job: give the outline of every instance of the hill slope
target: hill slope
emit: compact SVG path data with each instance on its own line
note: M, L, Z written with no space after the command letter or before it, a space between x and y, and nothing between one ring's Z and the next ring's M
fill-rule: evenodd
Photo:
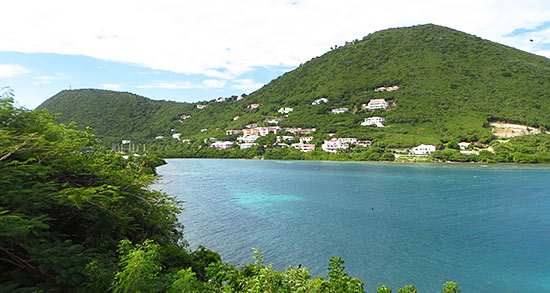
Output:
M282 126L316 127L318 132L375 139L389 146L410 146L422 143L440 144L450 140L487 141L492 138L487 122L496 121L514 122L535 127L550 128L550 60L451 29L430 24L406 28L389 29L372 34L313 59L294 70L283 75L241 101L233 100L222 103L209 102L207 109L199 110L192 104L148 100L131 94L91 90L61 92L39 107L65 113L58 119L63 122L76 121L80 126L91 125L100 136L116 138L151 138L156 135L169 133L172 128L186 136L198 136L201 129L221 129L209 135L219 134L223 129L240 128L250 122L260 122L267 118L282 116L276 112L281 107L293 107L293 111L281 122ZM360 106L374 98L385 98L392 106L386 111L364 112ZM360 122L368 116L384 116L387 127L383 129L361 126ZM401 88L392 92L374 92L375 87L397 85ZM341 114L331 114L330 108L348 107L351 111ZM312 101L322 97L329 99L327 104L311 105ZM245 108L251 103L260 103L260 108L253 110ZM178 120L182 113L192 117L182 122ZM238 121L232 121L235 115L242 116Z

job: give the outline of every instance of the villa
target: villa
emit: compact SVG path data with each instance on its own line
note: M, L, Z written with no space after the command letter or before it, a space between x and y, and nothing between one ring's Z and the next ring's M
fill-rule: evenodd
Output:
M367 147L371 147L373 142L372 140L363 140L359 141L359 140L354 144L357 146Z
M300 139L300 143L309 143L315 138L312 136L301 136Z
M180 139L181 138L181 134L179 133L174 133L173 135L172 133L172 138L176 139Z
M253 135L259 135L260 133L260 132L259 128L246 128L248 129L243 129L242 132L244 136Z
M318 99L312 102L312 105L318 105L322 103L327 103L328 101L329 100L325 98L322 98Z
M337 138L332 138L329 140L325 140L322 146L322 149L326 152L331 152L333 153L338 151L339 150L348 150L349 148L349 144L344 142Z
M215 148L219 150L227 149L232 147L233 146L233 142L229 141L217 141L213 143L209 146Z
M203 109L207 107L207 105L199 104L195 106L199 109Z
M259 135L261 136L265 136L269 134L269 133L273 133L275 134L282 129L278 126L272 126L274 127L269 126L271 127L261 127L257 128L259 131Z
M418 146L413 148L412 147L411 153L412 151L412 154L420 155L432 153L432 152L436 151L436 147L432 145L426 145L422 144Z
M287 114L293 111L293 108L285 107L283 107L279 109L278 112L282 114Z
M461 150L465 150L469 147L471 143L467 142L459 142L458 145L460 149Z
M260 105L260 104L253 103L253 104L248 105L247 108L254 109L258 108Z
M339 114L344 113L348 111L348 108L335 108L337 109L333 109L330 111L334 114Z
M371 99L368 104L363 104L362 107L363 109L367 109L371 111L378 109L384 109L384 110L390 105L384 100L386 99Z
M364 122L361 123L362 126L376 125L378 127L384 127L385 119L384 117L367 117L369 118L365 118Z
M243 133L243 130L233 129L229 130L227 130L226 133L226 135L234 135Z
M240 149L247 149L257 145L257 143L242 143L238 146L240 146Z
M314 144L300 143L296 143L291 145L293 148L298 149L302 152L307 152L315 150L315 146Z

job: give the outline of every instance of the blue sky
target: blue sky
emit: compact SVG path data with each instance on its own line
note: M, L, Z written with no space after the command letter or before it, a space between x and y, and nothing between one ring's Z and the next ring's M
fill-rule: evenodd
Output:
M0 87L9 86L14 90L15 99L18 105L33 108L63 89L98 88L133 92L150 98L192 102L252 92L286 72L329 50L329 48L383 29L429 23L439 24L536 54L550 57L550 0L449 0L445 1L425 0L414 1L404 0L344 0L340 1L318 0L214 0L192 1L160 0L155 1L127 0L112 1L20 0L3 3L0 23Z

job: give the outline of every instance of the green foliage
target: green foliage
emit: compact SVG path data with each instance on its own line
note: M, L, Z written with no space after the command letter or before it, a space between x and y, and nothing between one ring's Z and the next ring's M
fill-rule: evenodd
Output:
M457 293L462 292L460 291L462 290L458 289L458 285L457 283L452 281L448 281L448 282L444 284L444 288L442 292L443 293Z
M123 255L120 260L120 270L115 275L112 289L114 293L139 292L156 292L161 291L162 287L159 279L159 275L162 269L158 260L160 247L149 240L141 244L137 244L136 247L132 247L132 243L127 240L123 240L119 245L119 253Z
M451 141L476 141L486 144L493 138L487 122L498 121L513 122L550 130L550 60L444 27L429 24L418 26L385 30L367 36L361 40L328 52L281 76L240 101L233 97L222 103L199 102L208 106L204 109L197 109L195 104L151 100L131 94L99 90L78 90L61 92L40 106L60 115L57 120L64 123L75 122L82 129L90 125L108 147L124 138L150 143L154 136L161 135L170 138L172 130L199 143L208 137L224 138L226 129L240 129L249 123L261 123L267 118L283 117L277 111L281 106L295 109L278 125L296 127L317 127L317 137L332 132L341 137L354 137L372 139L390 148L415 146L422 143L440 146ZM391 103L387 111L363 111L361 105L374 98L383 98ZM387 127L383 129L361 126L360 121L369 116L386 117ZM175 156L191 156L197 149L195 144L193 151L187 152L178 147L165 149L164 153ZM401 89L391 92L374 92L375 87L399 85ZM346 106L351 111L341 114L331 114L330 109ZM311 105L312 101L321 97L328 98L328 104ZM229 152L222 157L245 157L249 156ZM260 103L259 109L249 110L246 106L252 103ZM181 120L181 114L192 115L189 119ZM239 120L233 120L233 116L240 116ZM199 156L208 154L201 151Z

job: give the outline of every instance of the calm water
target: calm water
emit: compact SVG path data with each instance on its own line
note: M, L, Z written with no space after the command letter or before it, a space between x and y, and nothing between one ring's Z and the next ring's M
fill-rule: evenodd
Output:
M464 164L444 165L236 160L174 160L158 169L163 178L156 187L183 200L185 209L180 218L185 227L185 236L193 248L201 244L220 253L224 261L234 264L252 263L252 247L260 247L266 261L279 270L302 263L314 275L326 276L330 256L340 256L345 260L346 272L363 280L368 292L376 292L376 287L385 284L394 289L413 283L420 292L441 292L443 283L449 280L457 281L463 292L550 292L550 169L543 167L526 168L516 165L501 167Z

